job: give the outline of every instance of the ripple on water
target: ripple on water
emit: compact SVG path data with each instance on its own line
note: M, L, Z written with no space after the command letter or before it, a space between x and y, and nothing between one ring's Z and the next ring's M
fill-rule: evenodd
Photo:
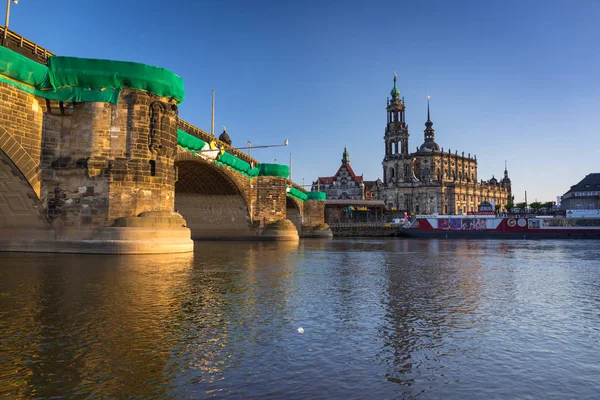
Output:
M355 240L304 240L296 244L198 242L196 254L160 256L35 255L0 253L0 397L14 398L87 397L110 398L134 397L183 398L446 398L595 398L599 390L600 363L596 352L600 338L600 248L595 241Z

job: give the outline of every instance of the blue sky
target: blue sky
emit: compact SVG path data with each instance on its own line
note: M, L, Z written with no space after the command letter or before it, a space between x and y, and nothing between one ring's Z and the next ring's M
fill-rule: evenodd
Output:
M185 79L186 100L180 106L180 117L210 132L212 88L216 91L215 132L225 125L236 146L278 144L288 137L290 146L252 151L261 162L287 163L292 152L294 181L308 184L318 176L332 176L339 166L344 146L348 147L354 171L370 181L382 176L383 136L386 121L385 102L391 88L394 70L398 72L398 85L406 101L411 150L422 144L428 92L431 96L431 110L437 142L445 148L478 155L479 180L501 175L507 159L516 202L523 201L526 189L529 202L554 200L589 173L600 172L600 54L597 43L600 37L600 2L595 0L557 1L288 1L114 0L96 1L86 0L22 0L11 8L10 28L59 55L134 61L168 68Z

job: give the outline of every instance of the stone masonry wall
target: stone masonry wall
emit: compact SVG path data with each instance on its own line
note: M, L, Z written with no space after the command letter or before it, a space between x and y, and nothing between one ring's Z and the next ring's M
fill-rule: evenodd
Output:
M303 227L312 227L316 226L325 222L325 201L310 200L304 201L303 220Z
M42 112L37 98L5 83L0 83L0 148L22 172L38 197L40 196L40 188L41 174L39 166L41 154L42 126Z
M266 176L257 176L255 182L257 191L256 198L253 209L253 220L258 222L261 227L267 224L281 220L286 218L286 192L285 188L287 180L283 178Z
M42 149L43 185L41 200L51 221L56 227L79 228L92 228L111 225L117 218L137 215L144 211L173 211L174 201L174 156L176 151L177 127L177 106L168 100L142 92L124 89L120 96L118 106L107 103L87 103L67 104L60 115L53 114L46 106L44 117L44 141Z

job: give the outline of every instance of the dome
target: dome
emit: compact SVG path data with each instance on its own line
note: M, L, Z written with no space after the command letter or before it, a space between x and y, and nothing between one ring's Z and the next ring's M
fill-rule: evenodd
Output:
M497 179L493 176L490 180L489 183L495 185L499 184L498 183Z
M393 97L391 98L396 98L400 96L400 91L395 85L390 92L390 95Z
M226 131L226 129L225 128L219 137L219 140L231 146L232 142L230 137Z
M433 141L427 141L421 145L419 149L420 152L438 152L440 151L440 147L438 144Z

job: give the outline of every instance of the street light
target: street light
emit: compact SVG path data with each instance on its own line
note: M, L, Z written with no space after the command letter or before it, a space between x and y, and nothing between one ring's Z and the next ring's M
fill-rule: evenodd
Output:
M9 24L10 8L11 0L7 0L6 14L5 21L5 26L4 35L3 39L6 40L7 36L8 28ZM18 3L19 0L13 0L11 1L15 4L19 4Z
M247 150L261 148L281 147L288 146L289 142L287 138L283 144L265 145L253 146L250 141L247 142L248 146L246 147L238 147L222 148L222 150ZM208 150L197 150L194 152L198 153L207 152L211 152L215 150L216 149L212 149Z

